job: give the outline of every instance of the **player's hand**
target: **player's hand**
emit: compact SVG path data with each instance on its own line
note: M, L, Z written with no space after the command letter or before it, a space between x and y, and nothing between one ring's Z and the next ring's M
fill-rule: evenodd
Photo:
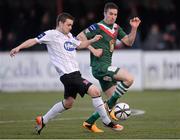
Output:
M130 25L135 28L137 28L141 22L141 20L137 17L132 18L134 19L130 19Z
M93 42L96 42L103 38L102 35L97 35L93 38Z
M20 50L19 47L17 47L13 49L10 51L10 56L12 57L16 55Z
M93 55L97 57L101 57L103 53L103 49L95 49L93 53Z

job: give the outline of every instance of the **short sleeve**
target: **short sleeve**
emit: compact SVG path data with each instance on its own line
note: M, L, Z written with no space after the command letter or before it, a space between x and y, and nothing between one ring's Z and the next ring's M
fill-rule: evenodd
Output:
M43 44L41 43L46 44L47 44L51 41L52 37L51 31L50 30L45 32L44 32L38 35L35 39L36 39L38 43Z
M118 39L120 40L127 35L120 26L118 32Z

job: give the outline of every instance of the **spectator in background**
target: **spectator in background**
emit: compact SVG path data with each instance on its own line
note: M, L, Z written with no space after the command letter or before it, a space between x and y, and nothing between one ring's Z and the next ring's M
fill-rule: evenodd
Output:
M43 15L41 19L40 32L41 32L50 28L51 23L50 22L50 14L47 10Z
M15 32L13 31L11 31L7 33L5 46L9 46L7 47L11 49L16 45L16 39L17 37Z
M56 18L52 16L57 14L55 12L56 7L50 7L49 3L55 3L55 1L46 0L48 1L43 3L43 0L33 0L25 2L24 0L16 0L16 2L12 2L8 0L0 0L0 20L0 25L3 32L3 36L2 40L5 44L6 38L5 38L10 31L14 30L14 32L17 36L16 40L17 44L28 38L40 33L44 28L53 26L52 22ZM167 30L165 31L167 25L173 21L177 24L176 27L180 26L179 14L180 7L179 9L179 4L177 0L148 0L144 1L136 0L127 0L129 1L123 0L119 1L115 0L110 0L117 3L121 10L120 14L120 18L117 20L125 30L129 31L130 29L126 26L128 21L127 19L135 16L139 16L143 20L144 24L141 25L141 32L137 32L137 37L134 44L132 48L137 48L137 46L141 46L141 41L147 40L148 32L151 25L155 23L159 25L161 32L167 32ZM95 22L102 18L102 13L101 9L102 9L106 0L98 1L70 0L64 1L62 7L65 12L71 9L71 13L79 20L76 20L72 33L76 34L86 27L90 25L90 23ZM176 34L176 42L175 40L177 46L173 46L169 48L164 47L168 49L173 49L175 48L180 49L179 44L178 37ZM170 42L174 41L169 33L164 35L164 40L169 40ZM3 51L6 51L10 49L9 46L4 46ZM161 45L160 43L159 49L163 51L163 40ZM47 11L53 15L48 16ZM50 21L48 24L48 20Z
M178 49L178 38L177 40L178 36L178 33L176 24L174 22L166 26L165 32L163 34L161 43L159 44L157 50L173 50Z
M3 50L3 34L1 26L0 29L0 51Z
M158 24L152 24L150 28L149 32L143 44L143 49L146 50L154 50L159 49L159 46L158 46L160 43L162 39L162 33L161 35L160 30Z

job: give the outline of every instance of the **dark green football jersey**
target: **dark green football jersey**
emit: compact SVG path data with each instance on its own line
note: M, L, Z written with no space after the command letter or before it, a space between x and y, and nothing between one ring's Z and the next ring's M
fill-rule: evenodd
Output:
M103 36L104 37L100 40L92 44L93 47L97 49L98 48L104 49L103 50L103 54L100 58L96 57L91 53L91 65L93 69L98 69L99 67L110 66L112 62L112 53L113 53L116 41L116 39L117 39L121 40L126 34L120 26L115 23L112 25L110 25L106 24L103 20L98 23L92 25L83 31L88 39L93 38L95 35L99 34Z

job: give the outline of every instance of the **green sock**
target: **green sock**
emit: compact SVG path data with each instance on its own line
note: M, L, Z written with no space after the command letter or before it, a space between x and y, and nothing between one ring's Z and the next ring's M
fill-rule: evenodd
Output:
M107 103L109 107L109 109L112 109L114 105L115 105L117 101L121 96L127 92L128 88L128 86L126 86L123 82L119 82L116 87L116 89L112 96L111 97L107 102Z
M100 117L98 113L99 112L95 112L85 121L90 124L94 124L96 120Z
M110 109L116 104L116 102L120 96L118 93L114 93L111 98L107 101L107 103ZM94 124L96 120L100 117L98 113L96 112L95 112L85 121L90 124Z
M111 97L107 102L108 105L111 110L113 107L116 103L116 102L118 99L119 98L125 93L127 92L128 88L123 82L120 82L117 86L115 91ZM87 123L94 124L96 120L100 117L98 113L96 112L94 112L86 121Z
M112 109L114 105L115 105L117 100L118 100L119 97L121 97L118 93L114 92L114 93L111 97L107 102L109 109Z

